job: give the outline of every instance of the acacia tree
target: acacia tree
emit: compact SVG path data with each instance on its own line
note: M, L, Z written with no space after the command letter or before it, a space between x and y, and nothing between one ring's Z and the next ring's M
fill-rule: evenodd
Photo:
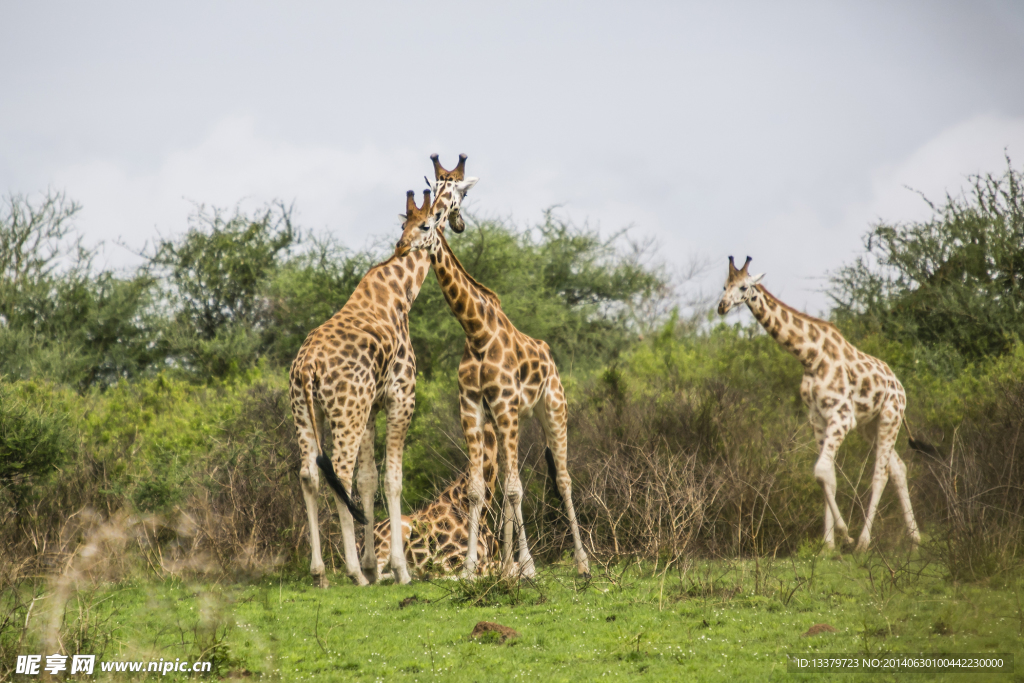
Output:
M189 230L177 239L160 239L148 258L148 270L164 279L171 317L164 336L170 363L203 377L223 377L253 364L268 350L267 336L270 319L270 307L266 292L268 285L298 239L292 220L292 209L278 201L249 216L237 208L230 214L220 209L199 206L189 219Z
M14 193L4 198L0 211L0 374L17 378L43 374L84 389L95 384L104 385L142 372L155 361L154 328L148 309L153 281L144 271L125 278L108 271L96 272L93 266L94 250L85 248L73 222L81 207L62 192L51 191L37 199Z
M900 224L878 223L864 237L866 254L833 275L829 294L835 303L837 320L855 335L878 334L897 342L923 345L931 350L933 359L951 371L959 364L1006 352L1016 340L1024 338L1024 172L1015 170L1007 157L1007 170L1000 176L990 174L970 176L968 190L960 196L947 195L943 203L927 202L935 214L928 221Z

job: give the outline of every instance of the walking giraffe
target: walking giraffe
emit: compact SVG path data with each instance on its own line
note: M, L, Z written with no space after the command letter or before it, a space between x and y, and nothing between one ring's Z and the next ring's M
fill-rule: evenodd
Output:
M422 250L427 252L446 301L466 333L464 352L459 368L460 414L469 453L469 479L466 493L470 504L468 549L463 569L466 578L474 576L477 563L477 538L485 491L483 475L485 421L490 418L496 428L498 444L505 454L503 554L504 569L511 570L512 537L514 526L518 526L519 568L524 576L535 576L535 567L528 548L521 507L523 489L518 472L518 437L520 416L527 417L537 411L547 441L546 455L559 494L563 501L572 532L578 574L589 576L589 563L583 547L571 496L571 481L566 467L567 451L566 423L567 407L564 391L548 345L518 331L503 312L497 295L471 277L452 252L441 231L422 230L407 224L396 247L396 257Z
M403 540L410 572L414 577L427 578L432 572L451 574L461 567L468 550L470 504L467 493L469 473L466 469L431 502L423 509L402 517ZM497 446L493 426L487 423L484 435L485 446L484 451L485 509L490 506L497 479ZM486 573L490 568L491 560L496 556L497 542L486 521L486 514L482 514L477 539L477 551L481 561L476 568L477 573ZM374 527L378 573L383 574L390 565L390 525L385 521L380 521Z
M377 580L377 563L372 544L364 546L361 569L356 549L353 518L364 525L364 538L373 539L373 508L378 479L373 451L375 417L382 408L387 416L385 491L392 530L401 528L402 452L415 401L415 359L409 335L408 312L430 268L427 257L413 254L391 258L369 270L338 314L309 334L292 364L290 374L290 399L302 457L300 478L307 514L311 545L311 574L321 588L328 585L321 553L317 504L318 466L336 495L347 574L360 586ZM453 229L462 224L457 212L463 196L476 183L476 178L463 179L461 172L458 182L449 177L435 183L437 197L431 205L430 190L424 192L423 207L417 207L409 191L403 228L411 226L443 229L444 219L450 219ZM394 534L398 540L391 549L392 563L398 582L410 582L400 535ZM332 433L333 453L330 461L322 455L321 434L325 416ZM363 510L358 509L349 494L358 453L358 485Z
M770 335L798 359L805 369L800 391L803 402L807 405L819 452L813 474L824 490L825 504L824 542L829 549L834 548L834 530L847 545L853 541L835 500L836 485L835 460L838 449L847 433L859 424L868 431L874 430L875 462L870 502L865 515L865 524L854 550L866 551L871 539L871 529L879 500L890 475L894 480L909 534L915 547L921 540L911 505L905 465L894 449L906 406L906 396L903 387L886 363L862 352L845 340L834 325L802 313L781 302L759 284L764 274L752 276L748 273L750 256L739 270L730 255L728 276L718 308L719 314L724 315L733 307L744 303Z

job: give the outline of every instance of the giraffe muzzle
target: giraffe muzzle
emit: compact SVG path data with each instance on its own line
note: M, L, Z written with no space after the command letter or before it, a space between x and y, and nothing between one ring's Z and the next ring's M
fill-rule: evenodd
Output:
M448 223L453 232L458 233L462 233L465 229L465 224L460 211L458 208L454 208L450 211Z

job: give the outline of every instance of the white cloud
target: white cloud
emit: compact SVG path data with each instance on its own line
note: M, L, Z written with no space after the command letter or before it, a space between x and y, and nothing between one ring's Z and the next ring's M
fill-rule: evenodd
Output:
M66 189L84 208L78 224L90 242L103 240L108 243L104 258L112 265L127 265L135 262L128 252L109 245L119 241L138 248L158 234L169 235L184 231L194 202L223 207L255 208L275 199L296 203L298 223L307 228L328 229L352 247L360 247L398 223L397 216L404 208L404 191L422 186L421 171L430 171L429 161L422 154L406 149L380 149L368 143L355 150L299 145L273 140L258 134L252 118L224 118L195 146L170 153L153 170L136 172L120 160L97 160L71 165L55 174L55 185Z
M979 115L946 129L897 164L876 169L871 178L871 199L867 204L853 209L849 220L858 222L863 226L881 220L888 222L920 220L929 218L931 211L918 192L934 202L941 203L947 192L956 196L966 187L968 175L989 173L1000 175L1006 170L1005 153L1009 153L1012 162L1018 167L1024 162L1024 118L1014 118L992 115Z
M786 206L774 211L767 205L763 213L749 217L751 227L746 235L730 235L731 250L744 249L755 258L754 271L767 270L766 286L789 304L812 313L825 312L832 304L822 290L827 286L827 274L850 262L863 251L862 237L873 223L923 220L931 217L931 210L918 193L922 193L934 202L941 203L947 192L956 197L966 187L969 175L991 173L999 176L1006 170L1006 152L1017 169L1024 163L1024 119L992 115L979 115L946 128L904 158L892 163L864 170L857 176L850 176L847 188L837 188L830 196L790 195L786 200Z
M790 304L816 314L828 308L824 275L851 261L862 249L860 239L873 221L919 220L929 216L929 208L909 186L940 202L946 192L959 193L971 173L1001 173L1005 168L1004 149L1018 166L1024 159L1024 119L984 114L947 128L901 160L871 169L856 169L831 192L822 194L819 187L792 188L772 202L752 197L739 201L725 224L702 198L646 186L615 194L602 185L615 185L616 178L586 176L582 182L564 169L480 157L473 170L483 181L471 195L468 208L484 216L510 217L523 227L539 219L542 207L565 201L563 214L601 227L606 234L632 222L637 227L634 237L657 236L662 246L658 256L681 267L695 254L714 260L703 285L713 292L724 273L725 255L754 256L756 271L767 271L766 285ZM426 149L384 148L367 143L349 148L295 144L261 134L252 118L224 118L193 146L167 154L150 170L135 171L127 161L104 159L70 165L55 175L55 184L85 206L79 222L89 241L125 242L137 248L157 236L183 232L194 201L222 207L254 208L276 198L296 202L298 224L309 228L328 229L352 248L385 241L389 230L396 229L406 189L421 188L423 175L430 172ZM137 260L124 250L109 245L104 256L110 266L130 265Z

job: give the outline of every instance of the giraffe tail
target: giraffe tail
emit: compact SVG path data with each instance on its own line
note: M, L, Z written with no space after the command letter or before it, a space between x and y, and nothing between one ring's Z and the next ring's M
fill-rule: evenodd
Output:
M560 501L563 499L557 485L557 472L555 463L553 453L549 447L545 447L545 459L547 463L549 477L551 481L556 495Z
M925 441L914 439L910 429L909 423L904 415L903 423L907 430L908 436L908 446L912 449L921 453L927 455L936 460L942 460L944 457L937 447Z
M332 463L322 454L322 443L318 429L312 393L312 381L304 381L304 393L310 420L316 443L316 447L318 454L316 460L317 465L324 474L325 479L328 484L343 501L355 520L361 524L366 524L367 520L364 513L357 507L334 470Z
M330 460L321 454L317 458L316 463L324 474L325 479L329 486L335 491L345 504L356 521L361 524L367 524L367 519L363 511L358 508L346 490L343 484L337 476Z
M920 452L937 460L943 460L944 457L938 448L927 442L913 439L909 439L908 444L911 449Z

